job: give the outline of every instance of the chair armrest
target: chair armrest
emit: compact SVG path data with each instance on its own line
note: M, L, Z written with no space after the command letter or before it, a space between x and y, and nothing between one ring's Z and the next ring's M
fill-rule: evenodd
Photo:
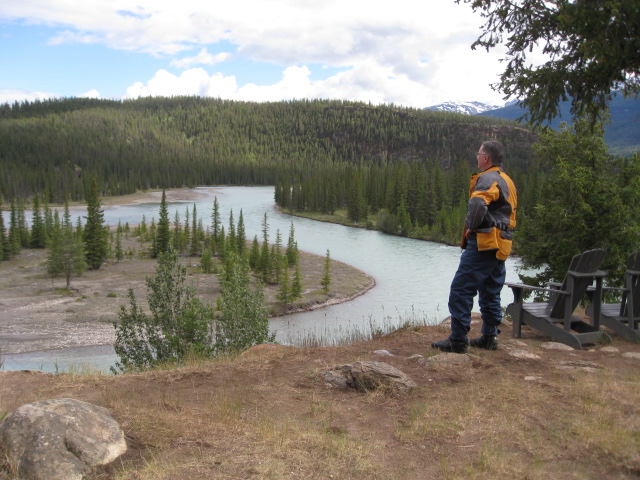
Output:
M559 294L568 295L569 291L547 288L538 287L522 284L506 283L504 284L513 289L522 290L524 289L529 290Z
M581 272L577 272L569 270L567 274L577 278L603 278L607 275L606 272L599 270L592 272L585 273Z

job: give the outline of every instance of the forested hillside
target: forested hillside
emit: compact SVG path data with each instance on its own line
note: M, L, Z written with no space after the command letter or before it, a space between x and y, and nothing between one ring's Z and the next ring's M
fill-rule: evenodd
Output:
M533 134L521 126L507 121L395 107L336 101L306 101L263 103L238 102L190 97L175 98L148 98L131 101L68 99L0 106L0 190L5 201L30 199L34 193L47 192L48 201L61 202L66 194L71 199L83 199L89 174L96 175L102 195L127 194L139 189L221 184L275 184L287 178L298 182L321 170L333 178L336 172L341 178L346 165L385 169L392 165L404 164L408 169L413 162L429 173L434 169L446 176L448 172L465 171L475 163L474 153L482 139L494 138L504 142L509 151L509 168L517 175L528 170Z

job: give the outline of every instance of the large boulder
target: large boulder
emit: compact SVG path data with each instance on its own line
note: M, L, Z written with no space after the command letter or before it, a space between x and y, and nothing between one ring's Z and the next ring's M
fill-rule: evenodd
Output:
M7 417L0 426L0 443L11 464L16 466L20 478L34 480L81 480L83 476L91 467L109 463L125 452L127 448L123 431L105 408L74 399L64 398L37 402L20 407Z

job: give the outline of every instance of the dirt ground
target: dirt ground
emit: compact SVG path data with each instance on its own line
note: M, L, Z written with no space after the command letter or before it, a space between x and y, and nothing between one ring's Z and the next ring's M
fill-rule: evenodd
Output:
M133 258L119 262L109 261L99 270L86 272L72 279L69 292L63 278L51 279L46 273L45 265L47 254L46 250L26 250L11 260L0 263L0 354L6 354L82 346L111 344L114 339L113 323L116 319L121 305L129 305L128 290L132 287L140 306L146 306L146 277L154 274L157 262L147 257L142 258L138 254L143 247L131 237L123 242L124 249L138 249ZM304 292L302 299L289 306L284 306L276 301L279 286L269 286L264 290L267 304L274 314L281 314L288 310L305 310L348 300L365 292L375 284L372 278L363 272L340 262L332 262L332 283L328 294L323 293L320 285L325 258L302 252L300 262ZM217 275L199 273L197 266L200 259L193 257L182 257L181 262L188 267L189 279L204 302L214 304L219 291Z
M0 373L0 417L24 404L50 398L76 398L107 407L125 431L129 451L109 466L98 468L85 478L92 480L107 479L441 479L636 479L640 474L640 346L615 338L613 343L579 351L558 351L541 348L546 340L525 329L521 345L510 345L509 335L504 335L499 351L470 350L470 355L452 355L461 362L439 363L429 344L447 334L446 326L408 327L372 341L341 347L294 348L275 345L257 346L236 358L194 363L180 368L119 376L93 375L53 375L29 371ZM328 388L323 381L322 372L354 361L382 361L397 367L418 384L412 393L400 395L382 391L361 392ZM0 463L0 479L13 479L10 466ZM515 349L528 352L539 358L513 357Z

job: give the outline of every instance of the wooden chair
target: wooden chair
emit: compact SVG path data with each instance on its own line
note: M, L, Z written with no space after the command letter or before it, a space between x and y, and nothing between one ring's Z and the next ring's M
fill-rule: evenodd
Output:
M632 341L640 341L640 251L630 254L627 260L626 267L624 286L623 288L605 288L605 290L612 290L622 292L621 302L613 304L602 304L600 318L601 323L612 330L617 334L626 338ZM587 310L588 315L593 318L594 310L590 304Z
M606 253L601 249L593 249L574 256L562 284L555 288L543 288L520 284L506 283L513 290L514 302L507 307L507 313L511 315L513 323L513 337L521 338L521 326L526 324L557 341L580 350L585 345L603 341L611 341L610 337L599 329L602 292L602 281L605 273L598 270ZM592 293L593 314L590 324L575 316L575 310L595 280L595 286ZM538 302L524 303L523 294L525 290L531 290L549 293L548 302Z

